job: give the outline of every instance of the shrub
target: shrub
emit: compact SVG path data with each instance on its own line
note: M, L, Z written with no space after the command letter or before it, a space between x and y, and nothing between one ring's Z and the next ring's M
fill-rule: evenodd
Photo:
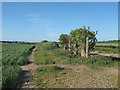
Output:
M44 43L49 42L47 40L43 40L42 43Z
M67 58L72 58L76 55L74 55L68 50L59 49L55 49L53 53L55 54L53 55L57 57L61 57L65 56Z

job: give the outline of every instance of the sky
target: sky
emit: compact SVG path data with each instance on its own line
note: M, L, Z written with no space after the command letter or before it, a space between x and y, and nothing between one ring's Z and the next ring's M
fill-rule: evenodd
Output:
M60 34L69 34L71 30L74 30L83 26L89 26L91 27L91 31L98 31L97 37L98 41L109 40L114 40L118 39L118 3L116 2L3 2L2 5L2 40L24 41L37 42L44 40L54 41L58 41Z
M119 2L119 0L0 0L3 2Z

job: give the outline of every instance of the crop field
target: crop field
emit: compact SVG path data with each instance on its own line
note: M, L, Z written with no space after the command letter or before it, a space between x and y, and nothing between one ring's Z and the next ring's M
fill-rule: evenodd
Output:
M107 42L109 43L102 42L100 43L96 43L97 46L114 46L118 47L118 42L113 42L111 43Z
M97 42L96 44L95 51L98 51L100 53L105 53L118 54L118 49L119 51L118 47L119 49L118 45L118 41L114 42L116 41L112 42L114 41L110 42Z
M2 47L2 55L3 53L2 58L2 64L5 65L22 65L27 64L28 58L27 59L26 55L29 55L31 51L33 46L31 45L17 44L3 44Z
M2 72L3 70L2 75L2 87L5 88L16 88L21 86L19 86L20 84L20 79L19 81L20 77L20 74L21 70L19 66L22 65L24 65L28 63L28 57L30 54L32 49L34 48L33 45L22 44L10 43L3 43L2 46L2 52L0 54L2 54Z

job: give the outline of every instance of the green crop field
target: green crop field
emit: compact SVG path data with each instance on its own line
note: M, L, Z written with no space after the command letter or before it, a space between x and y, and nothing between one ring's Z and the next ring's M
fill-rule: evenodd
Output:
M20 83L20 80L19 79L21 70L19 66L22 65L23 65L27 64L28 60L28 56L29 56L31 52L34 47L33 45L23 44L19 44L13 43L9 44L11 43L3 43L2 46L2 52L0 52L1 55L2 53L2 66L3 64L2 68L2 72L3 70L2 75L3 73L2 78L2 88L15 88L19 87Z
M25 56L28 55L29 55L31 51L33 46L31 45L17 44L3 44L2 47L2 64L5 65L23 65L27 63L27 59L29 59Z
M104 46L118 46L118 43L117 42L107 43L103 43L105 42L101 43L96 43L96 45L98 45L101 46L99 45Z
M97 51L101 53L109 53L118 54L118 41L105 41L103 42L97 42L96 44L95 51Z

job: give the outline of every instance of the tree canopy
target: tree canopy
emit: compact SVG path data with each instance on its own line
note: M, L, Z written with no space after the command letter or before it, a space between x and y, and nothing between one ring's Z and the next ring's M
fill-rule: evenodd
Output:
M79 54L76 52L81 52L81 56L85 56L86 52L85 53L86 50L86 46L87 48L86 43L87 41L88 43L88 48L89 46L88 51L89 51L94 49L95 43L97 39L96 38L97 30L96 32L92 31L90 31L90 27L88 26L89 27L84 26L83 27L78 29L72 30L71 29L70 35L65 34L61 34L59 39L61 44L65 45L70 46L72 45L73 53L75 50L75 54Z

